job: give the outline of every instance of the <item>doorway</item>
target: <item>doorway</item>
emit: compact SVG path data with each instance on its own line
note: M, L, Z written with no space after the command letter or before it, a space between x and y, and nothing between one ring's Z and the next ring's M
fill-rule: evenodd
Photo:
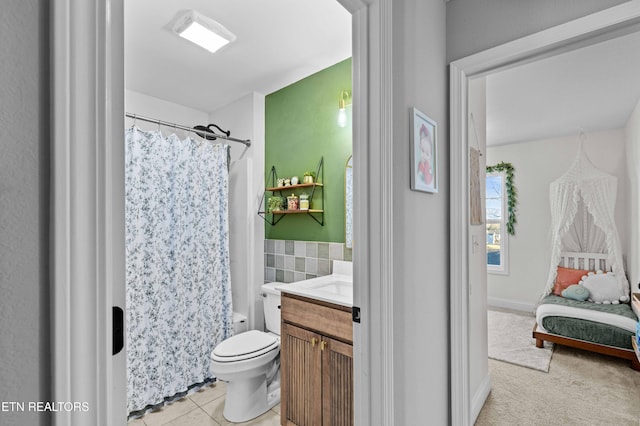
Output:
M235 2L215 6L210 2L165 1L160 5L152 1L124 0L125 40L125 109L127 113L186 125L213 123L230 132L232 137L252 139L249 147L230 142L229 185L228 253L232 299L216 307L230 316L232 303L234 313L246 317L249 329L264 330L261 287L264 281L276 281L265 273L265 240L272 230L289 230L289 223L265 230L264 222L256 213L260 199L255 195L264 192L265 158L284 140L296 138L294 147L303 146L307 149L322 146L326 169L333 167L337 149L352 151L350 126L341 133L343 144L327 145L312 140L316 133L330 133L337 127L334 114L324 120L317 117L335 105L331 100L340 93L338 89L312 91L306 107L316 118L314 132L302 141L298 134L312 126L295 125L300 117L280 123L272 117L278 113L269 95L292 84L303 85L302 80L316 73L339 75L350 91L351 15L335 0L302 4L279 0L268 4ZM214 20L236 35L236 40L213 54L177 36L171 23L195 18L206 24L209 19ZM130 334L138 337L129 343L147 338L138 329L137 312L145 304L133 302L126 307ZM138 128L149 131L159 130L166 136L175 132L181 139L192 136L167 126L161 127L134 119L126 119L127 130L133 123ZM139 372L139 384L147 375L138 359L146 357L128 355L129 377L137 377L133 372ZM198 365L202 365L213 348L223 337L210 331L209 348L201 347ZM151 386L144 392L134 392L136 380L129 379L129 396L143 394L160 395ZM308 156L298 148L294 163L305 164ZM138 399L138 405L159 403L155 401ZM272 132L275 125L282 129L276 138ZM251 13L246 13L247 4L253 4ZM335 228L335 222L319 229ZM288 161L275 167L292 166ZM196 10L185 13L184 6ZM136 250L128 250L128 256L132 257ZM301 100L294 98L292 103L301 104ZM280 276L277 281L290 281ZM171 364L179 370L180 363ZM129 289L137 286L130 282Z
M72 416L85 423L110 425L124 423L124 368L122 352L112 357L112 306L123 306L122 293L117 290L124 281L123 257L122 178L123 150L118 148L124 126L124 106L123 55L123 0L100 0L95 2L56 2L52 8L53 42L56 58L53 68L53 189L55 196L52 229L54 233L53 282L52 393L57 400L73 400L81 397L90 404L92 410ZM393 373L390 329L371 326L378 323L389 324L392 319L392 306L380 302L380 294L386 294L391 284L387 278L379 276L380 264L374 269L370 264L371 252L381 260L383 270L390 268L391 258L376 241L369 245L365 230L388 228L392 217L389 211L375 217L368 216L369 206L382 204L378 188L380 179L370 177L366 157L379 158L382 169L391 170L391 162L380 152L393 144L389 110L391 81L390 63L377 53L386 50L391 41L390 2L384 2L382 14L370 12L371 4L358 0L339 0L353 16L354 236L361 244L354 246L354 303L362 309L363 321L354 327L356 416L357 424L368 424L371 409L388 422L393 420ZM56 422L71 424L72 413L56 413ZM377 357L369 357L370 347L385 348ZM369 311L369 305L383 306L374 312ZM379 69L385 72L370 74L369 69ZM371 376L367 371L384 371Z
M468 125L469 101L467 96L471 80L486 76L497 71L508 69L607 40L636 31L640 15L638 5L625 4L533 35L457 61L451 63L451 188L451 242L452 246L451 259L451 312L452 418L453 424L472 424L490 390L490 382L483 382L480 387L471 385L470 361L477 355L470 343L470 337L475 331L470 329L477 319L470 315L474 311L475 295L483 291L476 288L472 278L479 272L473 265L470 253L473 249L474 242L470 235L468 198L469 190L469 150L472 131Z

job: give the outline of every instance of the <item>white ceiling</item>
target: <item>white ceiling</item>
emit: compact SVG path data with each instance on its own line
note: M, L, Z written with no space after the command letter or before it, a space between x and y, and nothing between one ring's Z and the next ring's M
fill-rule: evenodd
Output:
M351 56L351 15L335 0L125 0L125 66L126 88L210 113L253 91L268 94ZM491 145L519 142L575 134L582 128L587 132L623 127L640 96L640 33L635 33L487 76L487 143ZM238 36L235 42L213 54L173 34L170 25L179 12L194 9L218 21Z
M207 112L211 112L253 91L268 94L351 56L351 15L335 0L125 0L125 81L128 89ZM177 14L188 9L194 9L220 23L237 36L236 41L213 54L175 35L171 30L171 25Z
M640 96L640 33L635 33L494 74L487 76L487 144L493 145L536 140L573 134L578 135L581 128L587 133L603 130L624 127Z

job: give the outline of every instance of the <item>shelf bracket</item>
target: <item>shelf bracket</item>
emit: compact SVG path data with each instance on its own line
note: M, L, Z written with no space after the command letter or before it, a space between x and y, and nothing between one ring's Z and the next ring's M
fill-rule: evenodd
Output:
M266 211L265 195L267 191L264 190L259 205L257 214L267 223L273 226L280 222L286 214L271 214ZM307 212L306 214L322 226L324 226L324 197L325 197L323 184L319 186L314 184L311 190L311 194L308 200L313 201L313 197L318 186L322 189L320 201L321 207L321 212ZM281 191L277 185L277 173L274 165L272 167L267 182L271 179L271 187L266 189L270 189L272 193L277 192L281 194L282 190L287 190L287 187L282 187ZM316 170L316 184L320 183L320 177L324 178L324 157L321 157ZM268 217L270 215L270 220Z
M320 213L321 219L318 219L313 213L309 212L307 214L319 224L322 226L324 226L324 213Z

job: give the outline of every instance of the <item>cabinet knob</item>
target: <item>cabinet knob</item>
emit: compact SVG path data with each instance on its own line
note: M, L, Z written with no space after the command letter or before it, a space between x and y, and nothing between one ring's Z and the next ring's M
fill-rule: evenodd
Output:
M314 337L311 339L311 343L312 347L315 347L316 343L317 345L318 339Z
M321 344L321 350L324 351L326 346L327 346L328 342L324 341L322 341Z

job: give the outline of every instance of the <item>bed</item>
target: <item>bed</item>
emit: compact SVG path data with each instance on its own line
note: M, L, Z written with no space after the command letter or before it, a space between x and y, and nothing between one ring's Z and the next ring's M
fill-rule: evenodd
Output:
M630 360L632 369L640 371L640 364L632 346L632 341L638 320L637 315L629 303L611 304L597 304L586 301L573 300L551 294L543 298L536 311L536 323L533 329L533 336L536 340L536 346L542 348L545 341ZM562 252L560 266L567 268L589 270L609 270L605 254L583 253L572 253Z

